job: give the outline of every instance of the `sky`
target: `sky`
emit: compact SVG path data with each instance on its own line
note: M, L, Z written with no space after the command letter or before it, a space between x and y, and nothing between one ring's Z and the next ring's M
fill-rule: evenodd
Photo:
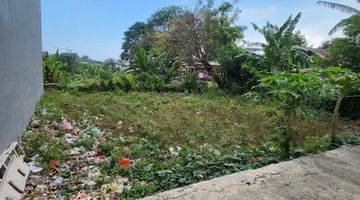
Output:
M42 25L43 51L55 52L57 48L62 52L70 51L78 53L80 56L87 55L92 59L101 61L110 58L118 59L121 53L121 47L123 40L123 34L132 24L138 21L145 21L156 11L166 6L175 5L183 6L187 8L192 8L195 4L196 0L41 0L42 14ZM244 39L248 41L264 41L263 37L252 29L251 22L261 26L269 21L280 26L291 15L295 16L298 12L302 12L302 17L297 27L306 37L310 45L317 47L325 40L329 39L328 33L335 24L349 15L324 7L316 5L316 0L240 0L237 5L242 11L239 17L237 24L247 26ZM357 7L359 7L355 0L332 0L330 1ZM341 36L341 33L337 33L334 37Z

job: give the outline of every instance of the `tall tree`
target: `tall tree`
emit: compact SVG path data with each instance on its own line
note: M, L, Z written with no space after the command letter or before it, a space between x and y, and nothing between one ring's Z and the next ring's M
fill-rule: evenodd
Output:
M183 13L184 12L182 8L178 6L168 6L170 7L165 7L155 12L148 20L148 25L152 28L157 31L161 31L161 32L165 31L169 31L171 27L171 21L181 16Z
M171 28L171 22L178 17L182 15L183 11L182 7L174 6L169 6L161 9L156 12L145 22L137 22L130 27L128 31L126 31L122 48L123 51L121 55L121 59L130 61L135 63L136 55L136 49L141 48L145 49L147 53L148 52L155 48L156 53L160 54L167 49L164 42L167 37L167 33Z
M66 65L66 70L72 73L72 77L74 81L75 80L76 64L77 60L78 62L79 57L77 53L65 52L67 53L61 53L59 56L59 60L64 62L68 65Z
M236 46L236 42L243 37L243 32L246 27L236 25L235 22L240 12L239 10L235 8L235 2L226 2L217 7L214 6L214 1L209 0L205 3L199 2L195 10L186 10L182 17L174 21L174 27L170 34L169 43L171 47L171 51L175 52L181 59L189 64L193 64L199 62L203 64L208 72L213 76L215 80L221 88L223 84L221 80L214 71L209 61L215 60L222 48L232 48Z
M357 9L350 6L345 5L331 2L325 1L318 1L317 4L320 5L331 8L331 9L335 9L340 11L346 13L353 15L358 15L360 14L360 10ZM329 35L331 35L338 31L338 30L343 28L345 24L345 20L341 20L340 22L333 27L329 33ZM354 0L358 3L360 3L360 0Z
M125 60L129 60L134 59L135 55L135 48L137 48L143 40L142 39L145 35L147 31L147 24L144 22L135 22L129 29L129 30L124 33L125 37L124 36L124 41L122 47L123 53L122 51L121 58L121 59Z

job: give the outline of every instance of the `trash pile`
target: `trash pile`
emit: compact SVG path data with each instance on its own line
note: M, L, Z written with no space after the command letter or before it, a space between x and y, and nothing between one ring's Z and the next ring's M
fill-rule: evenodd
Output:
M103 153L98 147L99 143L105 140L106 131L96 126L92 125L90 121L84 120L80 123L70 119L62 118L61 122L49 120L45 117L46 120L37 119L35 115L26 134L32 134L35 132L42 134L48 134L51 140L59 140L64 148L57 151L65 155L64 160L57 159L46 160L45 155L50 154L52 150L50 146L45 143L39 148L43 154L41 155L37 154L31 157L28 163L31 171L25 190L24 199L54 199L58 200L67 199L77 199L81 200L94 199L117 199L124 189L131 187L131 182L125 177L117 176L111 177L101 173L100 167L110 163L112 160L111 156L107 157ZM116 161L120 167L128 167L131 163L131 159L123 158ZM46 116L50 114L45 109L41 109L41 116ZM90 141L86 147L82 145L86 140ZM118 122L118 126L121 126L122 122Z

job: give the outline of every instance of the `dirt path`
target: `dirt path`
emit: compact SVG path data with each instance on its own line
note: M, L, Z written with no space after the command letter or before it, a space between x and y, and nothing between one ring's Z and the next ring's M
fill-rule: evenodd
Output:
M242 199L246 200L255 199L272 200L293 199L304 200L308 199L325 200L333 200L337 199L346 200L360 200L360 146L355 146L351 147L345 147L317 155L306 156L295 160L272 165L258 169L246 171L204 182L162 193L144 199L149 200L182 199L205 199L207 200L212 199L216 200L221 199Z

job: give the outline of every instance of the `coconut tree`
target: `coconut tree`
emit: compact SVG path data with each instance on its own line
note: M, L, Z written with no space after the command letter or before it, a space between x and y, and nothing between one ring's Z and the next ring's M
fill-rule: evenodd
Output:
M317 4L320 5L331 8L331 9L335 9L340 11L346 13L353 15L358 15L360 14L360 10L357 9L350 6L345 5L331 2L325 1L318 1ZM344 27L345 19L343 19L337 24L333 27L329 33L330 36L340 29ZM360 0L354 0L358 3L360 3Z

